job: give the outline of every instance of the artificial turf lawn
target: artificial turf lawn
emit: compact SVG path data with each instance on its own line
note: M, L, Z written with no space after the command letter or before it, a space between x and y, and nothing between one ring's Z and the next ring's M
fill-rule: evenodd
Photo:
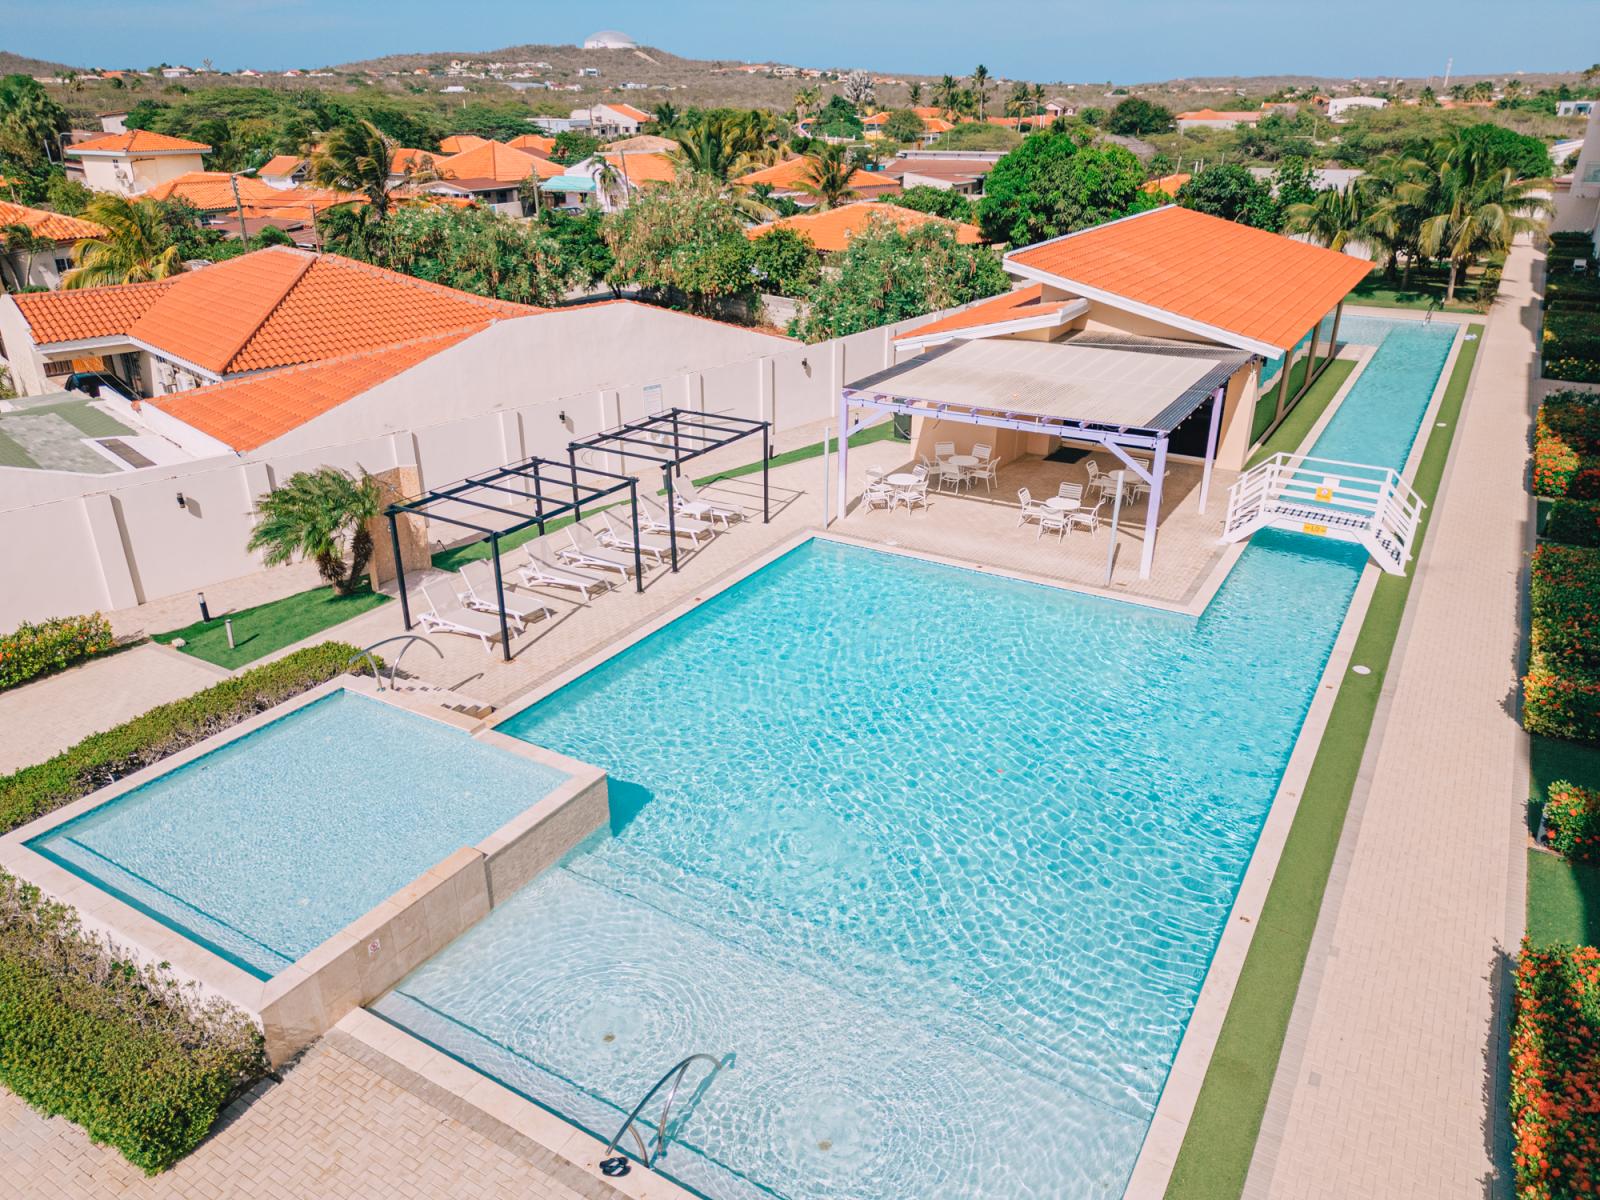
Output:
M1473 313L1479 310L1462 300L1475 294L1482 271L1474 268L1458 281L1455 301L1448 305L1443 304L1448 278L1448 270L1429 268L1411 270L1407 286L1401 288L1399 275L1392 279L1384 272L1373 272L1352 290L1350 302L1371 306L1425 310L1434 304L1441 311L1457 313Z
M335 596L331 587L325 586L153 636L154 641L165 644L181 637L185 642L182 651L228 669L237 668L370 610L388 601L390 597L366 588L347 596ZM231 618L236 646L229 648L223 618Z
M1379 578L1355 645L1352 662L1370 667L1370 675L1345 674L1316 755L1165 1194L1174 1200L1234 1200L1242 1192L1332 864L1414 576L1382 574ZM1475 323L1468 329L1478 337L1463 344L1435 419L1446 427L1422 430L1428 439L1411 486L1427 502L1413 555L1420 555L1484 328Z
M1249 460L1247 469L1278 453L1291 453L1297 450L1313 426L1357 365L1352 359L1333 359L1298 404L1286 415L1283 422Z
M489 558L490 546L486 538L438 552L431 557L433 566L442 570L456 570L465 563ZM574 521L570 515L546 521L543 532L535 525L500 538L501 555L545 534L558 531ZM769 467L773 469L820 456L823 451L823 442L818 442L778 454L770 458ZM741 477L760 472L762 463L758 460L692 481L698 487L721 480ZM851 436L849 445L854 447L891 438L892 422L886 421ZM609 504L583 508L587 516L627 501L615 501ZM837 438L829 438L829 447L834 450Z
M1527 936L1538 945L1559 942L1600 946L1600 867L1574 864L1548 851L1529 849L1526 914ZM1535 735L1531 740L1529 819L1530 831L1537 831L1540 810L1551 784L1562 779L1586 788L1600 789L1600 747Z

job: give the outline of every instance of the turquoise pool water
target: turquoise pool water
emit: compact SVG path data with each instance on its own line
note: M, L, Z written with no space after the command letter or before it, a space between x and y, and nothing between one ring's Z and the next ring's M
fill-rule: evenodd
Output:
M818 540L799 548L506 723L503 731L604 766L611 773L614 826L526 887L376 1005L378 1011L605 1137L660 1072L691 1050L733 1057L688 1113L660 1169L713 1197L1112 1197L1124 1189L1238 886L1364 562L1358 547L1272 532L1259 534L1199 620ZM1361 457L1400 465L1419 425L1452 331L1369 330L1384 346L1327 433L1380 412Z
M29 846L265 979L304 954L459 848L477 842L564 781L565 774L476 741L446 725L349 692L336 691L30 841Z

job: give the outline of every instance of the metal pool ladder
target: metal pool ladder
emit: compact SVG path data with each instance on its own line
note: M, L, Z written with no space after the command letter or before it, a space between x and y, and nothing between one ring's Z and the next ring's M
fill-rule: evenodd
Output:
M614 1154L625 1135L631 1132L639 1151L638 1159L649 1170L666 1147L670 1117L682 1080L690 1067L699 1060L711 1065L711 1072L702 1083L702 1087L725 1065L724 1061L704 1053L695 1053L684 1058L667 1071L649 1090L630 1113L606 1147L599 1164L601 1173L609 1177L619 1177L628 1174L631 1164L626 1152ZM653 1142L647 1145L636 1124L642 1111L650 1101L670 1080L671 1086L657 1122Z

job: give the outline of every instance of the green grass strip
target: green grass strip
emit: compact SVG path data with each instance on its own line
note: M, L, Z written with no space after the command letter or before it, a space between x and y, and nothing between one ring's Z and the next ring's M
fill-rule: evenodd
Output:
M386 603L391 597L365 589L347 596L335 596L331 587L324 586L226 615L232 622L236 646L229 649L223 617L197 622L182 628L154 635L152 640L166 645L180 637L186 642L181 651L228 669L235 669Z
M1526 936L1536 945L1559 943L1579 945L1600 945L1600 867L1571 863L1548 851L1529 848L1528 853Z
M431 559L433 566L442 570L453 571L468 563L488 558L491 552L488 540L479 540L438 552ZM774 469L821 456L824 443L818 442L781 453L770 458L769 467ZM697 487L728 479L759 473L762 464L759 460L692 480ZM892 422L886 421L853 435L849 440L852 447L889 439L892 433ZM501 555L542 536L537 525L500 538ZM556 532L573 523L573 518L569 515L552 519L545 524L544 533ZM619 506L615 503L583 509L586 516ZM837 437L828 439L829 450L836 449ZM664 488L657 488L657 494L664 494Z
M1172 1200L1235 1200L1242 1192L1333 861L1413 578L1382 574L1355 643L1353 662L1371 667L1369 676L1348 675L1342 680L1193 1113L1166 1194ZM1484 328L1474 324L1469 331L1479 336L1463 345L1435 418L1447 426L1428 438L1412 484L1427 503L1415 548L1420 555Z
M1277 453L1292 453L1298 448L1357 364L1349 359L1333 359L1298 404L1286 415L1283 422L1247 463L1247 469Z

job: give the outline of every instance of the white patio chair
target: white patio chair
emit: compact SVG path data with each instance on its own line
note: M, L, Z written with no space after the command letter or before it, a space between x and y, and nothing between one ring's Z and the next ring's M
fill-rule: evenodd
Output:
M611 579L574 567L562 567L537 554L530 547L526 561L515 568L520 586L532 588L537 586L560 587L579 591L585 599L589 599L590 591L603 592L615 585Z
M920 466L911 472L916 478L916 483L896 488L891 507L904 503L909 511L917 505L927 506L928 472Z
M977 468L969 469L967 473L967 482L970 489L974 481L981 479L985 482L986 491L992 492L993 486L997 481L998 470L1002 460L998 457L984 457Z
M863 492L862 501L864 507L869 510L875 507L889 509L893 507L895 500L895 489L880 478L869 483Z
M1041 505L1037 520L1038 528L1036 535L1036 541L1046 529L1055 530L1058 534L1058 540L1062 538L1071 524L1071 515L1069 510L1060 510Z
M487 562L464 563L458 572L464 588L458 594L458 599L464 608L497 616L503 609L496 602L493 584L493 567ZM508 620L521 632L535 616L554 617L556 611L541 602L524 600L511 595L505 595L503 610Z
M648 526L644 514L640 514L641 531L637 538L637 548L631 521L614 520L609 512L603 512L601 516L603 528L596 534L602 547L631 552L636 548L643 554L651 556L657 563L662 562L672 552L672 544L666 537L643 531Z
M1028 488L1020 488L1017 493L1020 502L1019 519L1019 526L1030 520L1036 521L1040 519L1041 514L1049 511L1042 503L1032 499L1031 493Z
M580 523L575 523L566 529L571 545L558 550L558 557L565 563L620 572L625 579L634 569L634 561L631 555L625 556L603 545L590 529Z
M936 442L934 446L934 456L936 460L941 460L955 455L955 444L952 442Z
M1073 482L1064 482L1059 486L1058 497L1076 503L1081 503L1084 485Z
M967 481L965 469L946 461L942 461L937 464L936 472L941 490L947 490L959 491L961 486Z
M674 481L675 500L678 508L692 516L708 519L714 522L720 521L724 530L732 520L745 520L748 514L741 508L707 499L686 476Z
M418 623L424 633L434 632L459 634L478 638L487 653L493 653L493 643L501 638L502 634L499 618L486 613L474 611L457 604L442 608L435 602L426 582L420 582L419 587L427 607L418 614Z
M1092 508L1072 510L1067 514L1073 526L1082 526L1088 530L1091 535L1096 532L1101 521L1101 511L1106 502L1103 494Z
M1106 489L1115 487L1115 478L1102 472L1096 460L1091 457L1086 460L1085 465L1087 476L1087 487L1103 494Z
M976 443L972 448L972 454L981 461L987 461L990 457L992 452L992 448L989 444L983 443Z

